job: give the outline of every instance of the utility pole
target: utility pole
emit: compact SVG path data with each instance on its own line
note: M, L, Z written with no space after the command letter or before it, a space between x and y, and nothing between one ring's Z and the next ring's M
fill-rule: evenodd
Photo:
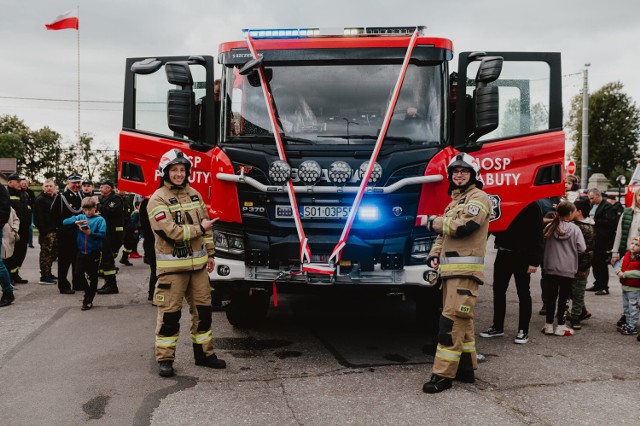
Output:
M588 120L589 104L588 81L588 68L591 64L586 62L584 72L583 99L582 130L582 138L581 161L581 188L588 188Z

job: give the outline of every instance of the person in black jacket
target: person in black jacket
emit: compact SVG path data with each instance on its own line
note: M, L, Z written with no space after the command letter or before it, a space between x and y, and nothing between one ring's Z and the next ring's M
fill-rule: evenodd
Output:
M155 244L155 237L149 221L147 206L150 198L145 197L141 204L139 209L140 215L140 224L143 237L144 262L148 264L150 268L150 273L148 293L148 300L153 302L153 296L157 280L156 269Z
M40 245L39 265L40 267L40 284L57 284L56 278L52 273L52 265L55 255L55 251L57 240L56 224L51 215L51 208L55 198L54 194L55 186L54 180L47 179L43 182L42 193L35 199L34 210L34 222L39 231L38 241Z
M0 285L2 289L2 296L0 299L0 307L4 307L14 303L15 297L13 291L10 275L0 255ZM3 185L0 185L0 242L2 239L2 228L8 221L10 214L10 204L9 195L6 189Z
M19 240L15 242L15 247L13 255L5 261L14 284L25 284L29 281L23 278L18 274L26 256L28 244L29 230L31 226L32 217L28 194L22 190L20 182L24 179L15 173L8 176L8 190L10 197L10 202L11 206L15 211L20 221L19 232Z
M104 241L102 255L101 268L104 275L105 285L96 291L100 294L115 294L119 292L117 284L116 275L115 259L123 242L124 226L123 202L121 197L114 190L114 183L108 180L100 183L100 212L107 224L107 235Z
M608 265L617 227L617 213L613 206L605 200L600 191L594 187L588 190L588 195L592 208L590 214L595 223L595 246L592 266L593 268L594 283L592 287L586 289L586 291L595 291L596 295L609 295L609 276Z
M497 253L494 264L494 273L493 288L494 304L493 325L487 330L479 334L481 338L504 336L504 322L506 310L506 294L511 276L514 276L519 302L519 311L518 332L513 343L524 344L528 342L528 332L532 311L532 300L530 292L530 275L536 272L542 258L543 244L542 213L537 203L533 203L526 206L505 231L495 233L495 246Z
M64 226L62 222L67 218L82 213L81 202L83 198L81 188L82 176L76 173L73 173L67 177L67 188L56 196L51 207L51 218L57 229L58 259L58 288L61 294L74 294L76 290L83 291L82 285L75 277L75 260L77 253L76 240L77 230L77 226ZM69 268L72 268L72 282L70 283L67 278Z

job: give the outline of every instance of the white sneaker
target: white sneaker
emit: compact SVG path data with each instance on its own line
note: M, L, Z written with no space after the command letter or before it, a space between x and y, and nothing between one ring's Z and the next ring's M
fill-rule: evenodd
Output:
M574 334L574 331L565 325L559 325L556 329L554 334L558 336L570 336Z
M515 339L514 338L514 343L519 344L524 344L528 343L529 339L528 334L523 331L524 330L519 330Z
M542 330L542 333L548 335L553 335L554 333L554 328L553 324L545 323L545 324Z

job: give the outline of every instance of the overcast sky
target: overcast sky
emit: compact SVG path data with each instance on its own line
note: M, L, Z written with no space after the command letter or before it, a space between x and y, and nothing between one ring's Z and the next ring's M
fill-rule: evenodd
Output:
M448 1L419 0L393 1L371 0L250 0L0 0L0 114L18 115L34 130L47 126L60 133L67 142L75 140L77 128L77 34L75 30L47 31L44 25L68 10L80 5L81 100L86 101L81 108L81 131L91 133L99 144L115 149L121 127L124 67L126 57L201 54L216 55L219 43L241 39L241 28L426 25L430 35L452 39L456 54L469 50L549 51L562 53L565 116L569 99L581 90L584 63L591 63L589 74L590 92L619 79L636 102L640 99L640 79L638 75L640 31L640 0L540 0L530 1L508 0L466 0ZM55 99L59 102L12 98L36 98Z

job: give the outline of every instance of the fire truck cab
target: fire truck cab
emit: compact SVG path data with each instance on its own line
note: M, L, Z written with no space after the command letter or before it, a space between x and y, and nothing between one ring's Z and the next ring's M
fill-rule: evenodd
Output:
M449 201L446 165L460 151L469 152L480 160L486 190L492 202L491 232L504 230L526 205L539 199L564 194L564 136L562 125L560 53L464 52L459 55L456 73L449 68L454 52L451 40L428 36L424 27L376 28L342 28L337 35L317 28L244 31L244 40L220 44L217 60L222 72L214 77L214 59L210 56L135 58L127 59L123 127L120 138L119 187L148 196L158 187L157 164L161 154L172 148L181 148L194 162L189 182L203 195L212 216L220 218L214 225L217 264L210 278L217 288L230 289L229 321L236 326L256 325L265 317L273 290L344 288L407 294L416 300L418 317L425 319L438 303L426 257L436 236L416 224L417 214L441 214Z

